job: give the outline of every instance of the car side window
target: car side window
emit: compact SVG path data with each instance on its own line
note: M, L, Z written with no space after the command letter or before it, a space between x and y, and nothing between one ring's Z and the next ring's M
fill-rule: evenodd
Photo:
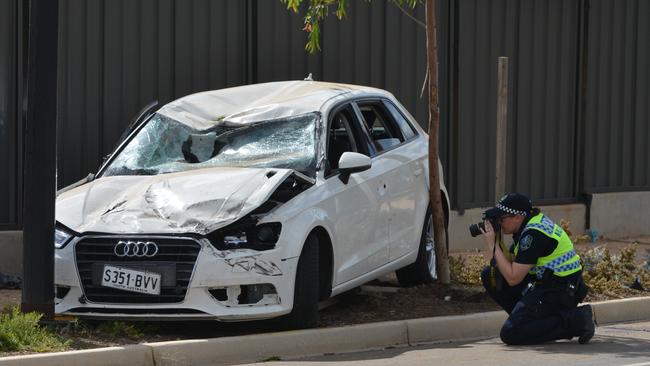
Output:
M330 170L337 170L339 160L344 152L359 152L363 153L364 151L358 144L358 139L355 135L353 119L353 114L349 108L343 108L334 114L329 123L327 149L327 159Z
M375 146L376 150L379 152L390 149L402 143L405 139L399 127L387 111L382 103L378 101L371 101L367 102L363 101L357 103Z
M408 140L417 135L417 133L413 127L395 105L388 101L384 101L384 105L390 112L392 116L398 125L405 139Z

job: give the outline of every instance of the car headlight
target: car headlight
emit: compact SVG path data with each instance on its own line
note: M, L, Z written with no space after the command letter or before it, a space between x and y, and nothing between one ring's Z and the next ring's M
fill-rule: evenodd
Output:
M54 237L54 245L56 249L60 249L64 247L70 240L73 236L74 235L70 234L63 230L58 228L55 228Z
M209 235L209 239L217 249L222 250L244 249L265 250L273 249L279 238L282 225L279 223L267 223L259 225L236 225L219 230Z

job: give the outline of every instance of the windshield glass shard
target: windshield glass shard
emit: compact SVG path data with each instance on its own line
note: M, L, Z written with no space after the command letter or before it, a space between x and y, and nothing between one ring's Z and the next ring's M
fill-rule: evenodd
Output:
M152 175L213 167L235 167L280 168L292 169L312 176L315 169L316 152L315 147L315 127L319 117L319 113L309 113L293 117L257 122L243 126L229 127L218 124L207 130L198 131L185 124L157 113L137 134L110 164L102 175L108 176L121 175Z

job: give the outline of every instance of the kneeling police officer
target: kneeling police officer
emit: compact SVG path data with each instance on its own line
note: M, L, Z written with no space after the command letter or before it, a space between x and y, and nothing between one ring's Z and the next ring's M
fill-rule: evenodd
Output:
M482 282L488 293L509 315L501 330L500 336L503 342L510 345L535 344L560 339L570 339L577 336L580 344L585 344L593 337L595 329L591 305L576 306L586 297L587 289L582 278L582 265L570 239L564 230L535 208L526 196L516 193L510 193L502 198L496 206L486 211L483 223L469 228L473 235L482 234L489 250L493 255L491 265L481 272ZM508 251L503 245L500 234L513 234L513 243Z

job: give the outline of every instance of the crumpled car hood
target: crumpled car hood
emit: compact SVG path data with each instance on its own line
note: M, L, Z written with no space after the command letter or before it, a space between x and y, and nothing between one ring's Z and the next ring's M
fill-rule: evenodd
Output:
M221 167L150 176L120 176L102 177L92 182L63 193L57 197L56 208L56 218L58 222L79 233L91 232L141 234L148 233L189 233L206 234L231 223L263 204L286 178L295 172L289 169L233 168L225 168Z

